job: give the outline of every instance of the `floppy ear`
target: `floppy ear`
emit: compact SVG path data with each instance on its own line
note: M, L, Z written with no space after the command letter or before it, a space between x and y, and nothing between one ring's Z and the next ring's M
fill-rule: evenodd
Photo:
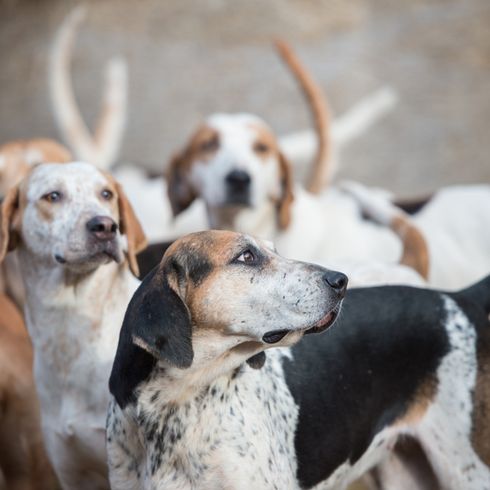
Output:
M119 226L121 233L126 235L128 246L128 251L127 251L129 266L133 274L137 277L139 276L139 269L136 257L137 254L145 248L147 244L147 240L141 225L136 216L133 209L120 184L115 181L115 184L118 196L118 204L120 220Z
M187 177L187 170L185 167L185 152L174 156L169 165L167 172L167 191L174 217L181 213L190 206L197 196L190 184Z
M128 403L134 400L134 390L140 382L144 381L150 374L157 361L161 360L171 365L182 369L190 367L193 360L192 337L192 328L190 314L185 304L176 292L172 288L157 266L146 277L135 293L128 306L120 333L119 342L109 384L110 390L122 408Z
M0 263L3 261L8 251L12 250L17 246L19 239L19 235L12 227L16 211L18 210L19 200L19 186L16 186L8 191L0 207Z
M279 229L285 229L289 226L291 219L291 206L294 199L293 188L293 181L292 168L290 164L282 153L279 153L279 165L281 189L281 195L277 204L278 223Z

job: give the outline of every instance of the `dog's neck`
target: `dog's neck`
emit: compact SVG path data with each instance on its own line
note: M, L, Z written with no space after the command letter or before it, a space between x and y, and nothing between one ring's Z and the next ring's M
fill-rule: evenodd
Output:
M30 334L35 348L42 347L43 353L49 356L45 349L56 351L60 338L72 336L75 344L90 343L115 344L121 323L116 326L115 321L121 321L127 304L138 283L129 270L127 263L117 264L113 262L98 267L92 271L85 274L73 274L64 267L35 257L22 245L18 252L21 272L26 291L25 313Z
M193 344L195 352L192 365L186 369L178 369L161 362L157 363L142 394L153 391L145 388L157 387L161 394L160 399L163 405L173 404L178 405L187 403L197 394L217 383L225 382L235 377L238 370L247 369L253 369L247 364L247 360L263 351L263 346L257 342L239 342L230 339L229 343L212 339L205 340L206 346L198 339L194 339Z
M231 230L256 236L268 239L274 239L278 233L277 216L277 207L275 203L271 201L267 201L258 207L227 206L212 207L208 206L207 209L209 222L212 229L222 229Z

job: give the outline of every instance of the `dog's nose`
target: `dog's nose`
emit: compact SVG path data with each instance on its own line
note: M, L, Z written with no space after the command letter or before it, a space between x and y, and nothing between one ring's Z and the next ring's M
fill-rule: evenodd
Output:
M98 239L102 241L107 241L113 239L117 231L118 227L114 220L109 217L103 216L96 216L88 221L86 225L88 231Z
M227 175L225 179L227 184L234 188L241 189L248 187L251 181L250 175L245 171L236 169L232 171Z
M340 293L344 293L347 287L348 279L346 275L340 272L334 271L327 271L324 276L324 279L327 284Z

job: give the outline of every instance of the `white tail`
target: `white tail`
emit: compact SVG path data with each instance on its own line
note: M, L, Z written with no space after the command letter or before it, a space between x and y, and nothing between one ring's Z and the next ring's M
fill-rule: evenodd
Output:
M104 169L108 169L114 162L118 154L125 126L126 117L128 85L127 78L127 65L124 59L118 57L110 60L105 68L105 86L101 112L96 127L95 136L93 136L84 121L76 101L69 72L71 63L71 57L75 38L78 28L85 17L86 11L84 7L78 6L65 19L59 28L52 46L49 73L49 84L55 119L64 139L78 159L90 162Z

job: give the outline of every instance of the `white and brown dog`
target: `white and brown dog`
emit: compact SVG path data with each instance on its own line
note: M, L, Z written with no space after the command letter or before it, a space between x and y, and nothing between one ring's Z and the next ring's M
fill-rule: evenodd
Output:
M26 292L25 317L35 351L34 374L41 409L42 427L48 454L64 489L108 489L104 421L108 399L107 382L117 343L117 336L126 306L138 283L130 271L137 273L136 254L145 244L145 237L120 186L109 176L89 164L76 162L64 164L42 164L33 168L20 184L8 192L1 206L0 261L9 250L16 247Z
M313 195L293 183L292 169L279 147L272 130L259 118L245 114L218 114L210 117L191 138L185 148L176 155L169 166L168 191L174 214L178 215L187 209L198 197L206 203L210 227L243 232L273 240L279 251L285 255L328 265L341 263L347 259L384 261L395 263L400 255L400 238L387 227L381 227L362 218L362 210L371 206L370 200L382 201L387 206L392 204L383 193L366 190L361 193L358 186L350 186L348 190L331 187L322 194ZM421 230L429 248L428 280L431 285L452 288L459 287L479 278L490 266L490 185L445 188L436 193L425 207L411 217L413 225ZM401 208L397 215L403 216Z
M450 293L400 286L390 286L348 290L336 325L324 335L305 335L324 331L336 319L346 288L346 276L316 266L281 258L262 241L228 231L211 231L189 235L171 245L157 268L144 279L127 308L109 384L113 398L108 414L107 433L111 485L115 490L132 489L172 490L307 489L344 490L348 484L387 457L399 435L409 434L420 440L439 480L445 490L490 490L489 410L490 336L490 277L466 290Z

